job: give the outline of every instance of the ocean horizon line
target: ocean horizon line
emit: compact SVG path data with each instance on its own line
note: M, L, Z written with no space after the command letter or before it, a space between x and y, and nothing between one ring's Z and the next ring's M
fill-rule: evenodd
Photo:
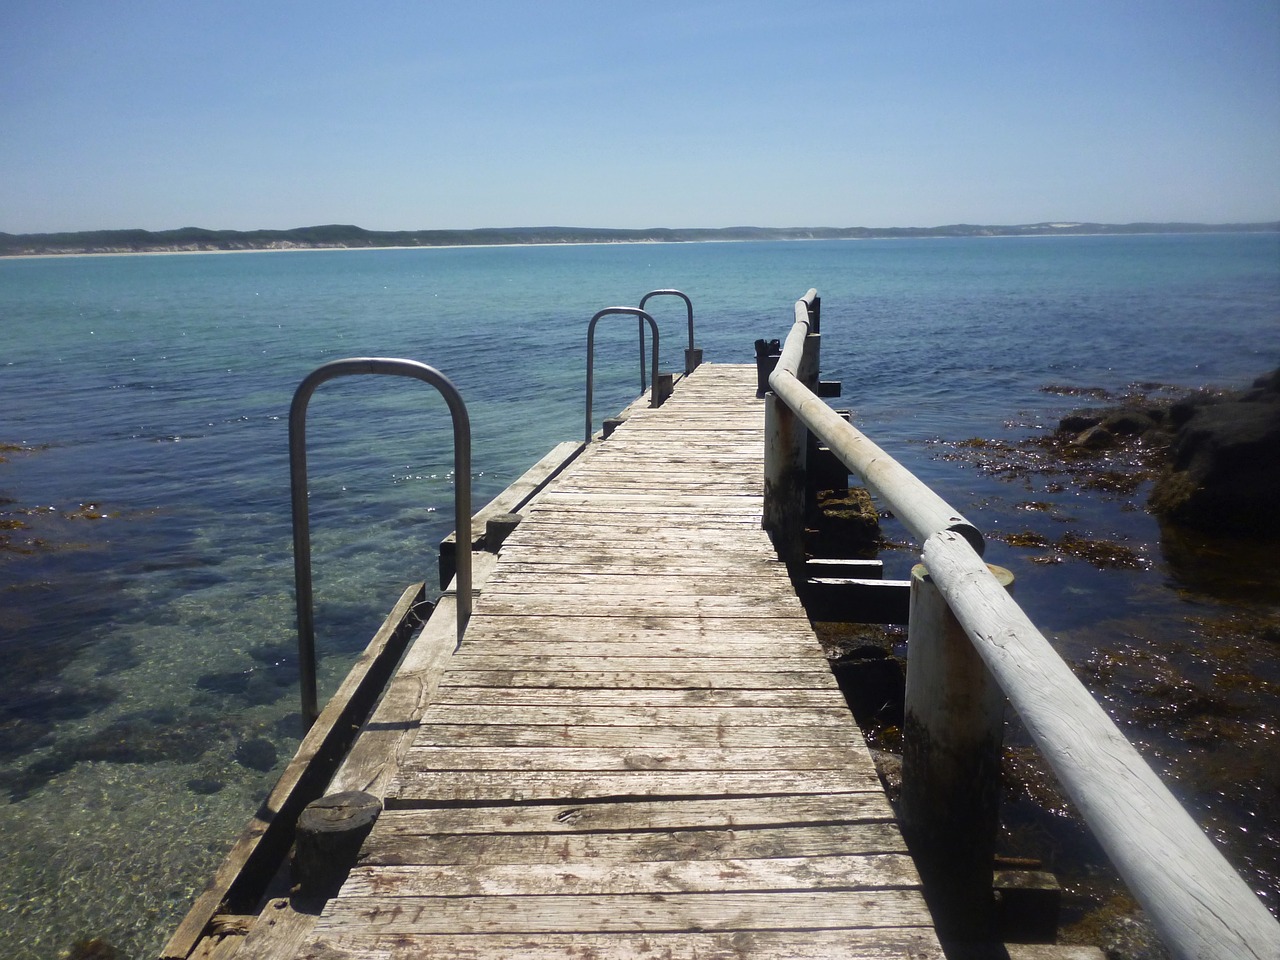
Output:
M403 249L545 245L799 241L804 240L1019 237L1280 232L1280 221L1211 224L1175 221L1116 223L1059 220L1009 225L953 224L930 227L789 227L657 228L523 227L401 231L372 231L353 225L329 224L278 230L213 230L191 227L159 231L131 229L15 234L0 232L0 256L15 257L244 252L342 249Z

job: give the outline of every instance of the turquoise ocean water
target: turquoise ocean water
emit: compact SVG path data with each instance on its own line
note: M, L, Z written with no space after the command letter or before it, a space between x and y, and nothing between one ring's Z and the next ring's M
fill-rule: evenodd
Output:
M1044 386L1239 385L1280 364L1280 237L1275 234L524 247L0 260L0 654L5 665L0 689L0 955L53 958L77 940L99 935L138 958L155 952L297 745L286 416L293 387L317 364L352 355L404 356L436 366L459 385L473 416L475 502L480 505L557 442L581 437L587 320L601 307L635 303L651 288L678 287L693 297L698 342L710 362L751 362L754 339L785 336L794 300L814 285L823 297L823 378L839 379L862 428L988 531L1052 523L1018 507L1040 495L939 456L935 440L1027 435L1052 424L1071 403ZM406 584L435 578L434 544L454 525L446 408L424 384L385 378L323 385L311 406L312 515L322 683L331 690ZM1216 677L1187 619L1239 600L1189 588L1168 556L1158 526L1140 510L1068 494L1056 518L1091 536L1123 539L1145 559L1140 569L1100 571L1082 562L1038 567L1013 548L993 543L992 559L1016 571L1019 601L1073 663L1112 647L1118 655L1204 658L1205 685ZM1238 756L1162 732L1135 732L1256 887L1274 902L1280 844L1272 806L1248 798L1277 784L1263 757L1274 747L1274 711ZM596 418L620 409L639 389L634 323L603 321L597 345ZM686 337L682 303L667 297L652 303L662 329L663 368L679 368ZM1209 750L1224 772L1183 774L1181 756ZM1274 642L1250 670L1280 691ZM1273 611L1280 600L1264 582L1242 599ZM912 559L905 550L889 559L899 576ZM1121 719L1132 705L1100 694Z

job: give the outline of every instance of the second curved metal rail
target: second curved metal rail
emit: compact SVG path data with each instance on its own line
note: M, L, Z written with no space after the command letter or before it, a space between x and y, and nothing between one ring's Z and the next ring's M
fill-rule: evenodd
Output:
M289 438L295 577L302 715L305 728L309 728L319 714L317 703L315 637L305 431L307 406L318 385L338 377L369 374L403 376L421 380L438 389L448 406L453 424L456 526L459 545L471 544L471 474L470 423L466 407L456 386L435 368L413 360L386 358L350 358L326 363L304 378L293 395L289 420ZM464 548L457 552L457 635L460 643L472 610L472 570L470 549Z
M596 325L601 318L608 315L629 315L638 317L642 330L645 320L649 324L653 334L652 361L652 380L656 383L658 370L659 348L659 333L657 325L652 316L641 308L620 306L602 309L593 316L588 325L585 419L585 442L591 443L593 419L592 413L594 378L594 338ZM643 376L643 352L641 356Z

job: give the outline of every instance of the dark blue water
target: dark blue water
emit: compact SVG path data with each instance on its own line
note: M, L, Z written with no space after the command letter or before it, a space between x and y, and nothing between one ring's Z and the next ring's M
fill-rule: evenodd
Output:
M1220 597L1188 591L1165 557L1155 521L1124 503L1076 497L1053 518L1030 517L1018 506L1044 493L1000 482L968 463L940 458L934 440L1027 435L1071 405L1045 385L1122 387L1135 381L1234 386L1280 364L1280 236L1223 235L534 247L0 260L0 592L0 652L6 665L0 688L0 842L8 869L0 882L0 952L13 957L49 957L81 937L104 936L137 956L156 949L297 744L286 421L292 389L317 364L348 355L406 356L437 366L461 388L473 416L475 501L482 503L557 442L581 436L586 322L600 307L634 303L651 288L680 287L694 299L698 343L710 362L751 362L754 339L785 336L796 298L815 285L823 296L823 377L839 379L862 428L987 530L1051 527L1063 517L1090 535L1123 538L1148 561L1140 570L1100 570L1082 562L1045 567L996 542L992 558L1018 573L1018 599L1071 660L1084 662L1102 647L1130 656L1197 658L1206 647L1189 618L1220 611ZM452 469L444 404L422 383L326 383L313 401L310 427L313 531L323 683L333 686L406 583L435 579L435 544L452 526ZM639 389L634 323L602 321L597 341L597 418L622 407ZM1255 881L1275 858L1275 825L1211 800L1215 784L1187 785L1217 835L1240 849L1239 831L1252 829L1272 859L1239 856ZM662 326L663 368L679 368L685 343L684 304L667 297L651 303ZM1178 777L1175 746L1153 733L1151 748Z

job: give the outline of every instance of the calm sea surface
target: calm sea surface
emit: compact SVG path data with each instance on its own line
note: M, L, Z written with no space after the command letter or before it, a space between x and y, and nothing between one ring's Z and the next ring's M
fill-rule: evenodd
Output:
M785 336L793 302L812 285L823 295L823 378L840 379L861 427L987 531L1071 528L1126 543L1144 559L1138 570L1099 570L1083 561L1044 566L997 542L990 558L1015 570L1019 601L1073 663L1093 663L1100 695L1274 908L1278 872L1274 708L1280 646L1248 634L1248 624L1278 611L1274 577L1231 587L1190 581L1137 496L1110 500L1060 492L1046 516L1022 509L1051 495L939 455L943 441L1031 436L1074 403L1044 386L1124 388L1135 381L1235 387L1280 364L1280 235L1216 235L484 248L0 260L0 777L0 955L51 958L81 938L104 937L132 958L156 951L297 745L286 417L293 387L318 364L349 355L404 356L434 365L458 384L473 416L475 500L479 506L557 442L581 436L586 322L600 307L635 303L651 288L678 287L693 297L698 342L710 362L751 362L754 339ZM452 527L452 472L445 405L422 383L380 378L324 384L311 405L312 515L322 682L331 690L406 584L436 580L434 546ZM1197 728L1137 723L1146 678L1110 687L1098 659L1175 665L1211 694L1239 674L1248 733L1227 747ZM617 411L639 391L635 324L602 321L597 346L596 418ZM680 367L686 338L682 303L658 298L664 370ZM1243 623L1229 653L1212 650L1206 621ZM904 549L887 560L901 576L913 557Z

